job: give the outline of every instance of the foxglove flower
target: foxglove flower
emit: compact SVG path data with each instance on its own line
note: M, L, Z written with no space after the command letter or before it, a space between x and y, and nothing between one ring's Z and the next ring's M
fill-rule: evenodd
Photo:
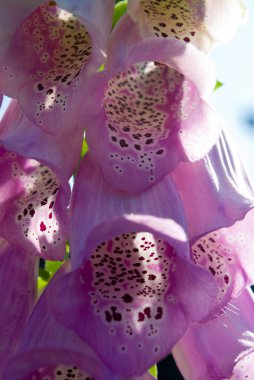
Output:
M133 19L138 25L139 31L142 37L154 36L163 37L172 37L197 46L198 48L207 53L214 44L227 42L232 36L238 26L245 18L245 8L242 0L201 0L193 1L185 0L181 1L175 0L158 1L152 0L128 0L128 12Z
M0 237L0 278L1 282L0 293L1 304L0 319L0 328L1 332L0 341L0 375L2 379L2 368L9 356L15 353L21 335L35 302L36 293L37 267L38 269L37 260L26 253L25 251L11 245L5 240Z
M115 31L110 42L109 57L104 71L96 74L96 79L91 77L87 86L87 92L93 94L93 98L87 100L86 107L82 113L83 123L87 133L86 138L94 161L101 167L105 179L117 189L132 193L137 193L143 191L163 178L166 174L175 169L181 161L195 161L204 156L211 148L218 136L221 125L221 121L205 100L206 96L211 93L215 82L215 78L213 68L205 56L193 47L177 40L171 39L154 38L133 44L135 39L130 36L121 44L126 31L122 23Z
M37 126L26 117L22 111L20 106L16 100L12 100L6 110L3 118L0 122L0 139L7 149L13 151L25 157L34 159L41 161L47 165L55 167L58 171L58 177L61 177L63 183L64 181L69 181L77 165L80 158L81 147L83 138L83 128L78 124L73 123L73 128L58 135L52 135L41 129L37 128Z
M0 164L1 168L0 187L1 191L0 212L0 236L5 238L10 243L21 248L29 253L39 255L44 258L49 258L55 260L63 260L65 253L65 244L68 232L69 221L67 213L67 207L69 199L69 190L68 183L60 180L56 173L52 169L41 162L23 157L11 151L6 150L2 144L0 144Z
M223 310L223 314L205 324L201 324L190 328L186 334L174 348L173 354L179 368L186 380L233 380L252 379L254 375L253 359L254 351L254 341L253 337L254 325L253 319L254 301L252 294L246 289L237 299L233 299L227 307Z
M208 155L198 162L190 164L186 163L181 164L172 174L172 178L181 197L186 216L188 228L188 233L191 244L194 261L199 265L208 269L219 284L219 292L217 296L217 309L223 307L222 303L229 302L231 298L237 296L244 287L254 282L254 265L253 260L254 250L253 237L254 199L253 190L238 154L229 136L223 132L218 142Z
M188 242L184 229L184 218L178 196L169 177L140 195L128 195L112 189L104 180L99 169L87 154L81 165L75 181L71 209L71 218L72 222L70 240L72 268L78 268L55 283L50 294L51 307L58 320L67 327L75 330L81 338L91 346L113 372L123 376L141 375L153 364L165 356L185 332L189 324L203 319L208 315L213 306L217 288L212 276L208 271L198 268L190 258ZM170 325L170 334L164 334ZM160 202L167 198L169 202Z
M52 285L51 283L40 299L25 329L16 355L11 358L5 367L3 376L3 380L31 380L35 379L40 380L47 378L58 380L68 378L77 378L81 380L151 380L154 378L148 374L138 377L132 377L127 379L117 376L111 372L87 345L79 339L75 333L59 324L55 319L49 310L47 296L49 289ZM60 269L62 274L68 269L66 265ZM59 272L56 276L60 276ZM54 283L55 279L51 282Z
M24 3L10 2L5 0L1 4L1 21L5 20L1 26L1 38L0 49L1 53L0 66L0 86L1 92L11 97L18 99L25 113L31 120L44 129L56 135L71 127L81 105L82 98L81 93L84 89L87 76L98 69L105 59L105 47L113 12L114 0L103 1L93 0L56 2L52 1L39 1L35 2L30 0ZM58 7L62 4L68 10ZM100 22L102 15L106 21ZM69 13L68 9L78 14Z

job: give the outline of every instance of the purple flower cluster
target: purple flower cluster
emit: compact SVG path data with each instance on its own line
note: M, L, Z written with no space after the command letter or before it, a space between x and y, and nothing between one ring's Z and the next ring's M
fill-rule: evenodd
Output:
M0 334L0 380L153 380L148 369L172 351L180 371L186 380L241 380L254 378L254 301L248 288L254 281L254 193L237 152L220 118L208 100L216 82L215 72L207 54L214 44L228 41L246 14L242 0L129 0L127 11L111 31L114 8L114 0L83 0L31 1L2 0L0 7L0 103L4 94L12 99L0 123L0 270L1 287ZM37 297L38 258L65 262L52 279L41 296ZM80 159L84 134L90 150ZM66 257L67 240L71 253Z

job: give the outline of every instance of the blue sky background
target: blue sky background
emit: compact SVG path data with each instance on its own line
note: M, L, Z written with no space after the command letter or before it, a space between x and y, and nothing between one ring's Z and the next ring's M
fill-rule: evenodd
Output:
M243 159L254 182L254 40L254 0L244 0L249 14L246 22L240 27L231 41L227 44L215 47L210 56L216 66L217 78L225 84L213 94L213 103L223 118L228 129L230 129L236 140ZM5 107L2 107L0 111L0 119L3 112Z
M216 66L217 78L225 84L213 94L213 103L224 119L226 126L231 132L237 142L239 150L250 175L254 182L254 40L254 0L245 0L245 4L248 11L248 16L247 20L237 31L234 37L228 44L215 47L210 56Z

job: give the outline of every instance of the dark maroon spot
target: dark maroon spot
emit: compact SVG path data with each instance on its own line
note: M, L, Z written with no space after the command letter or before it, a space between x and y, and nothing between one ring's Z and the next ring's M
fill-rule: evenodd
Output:
M148 277L148 279L152 281L156 279L156 276L152 274L151 273Z
M49 215L49 219L52 219L52 211Z
M43 199L41 202L41 206L43 206L47 204L48 200L47 198Z
M43 86L40 82L37 86L38 90L41 91L45 88Z
M155 315L155 319L157 319L157 320L162 318L163 312L163 311L162 307L157 307L157 314Z
M47 95L49 95L53 93L53 89L48 89L46 92Z
M141 312L139 312L138 315L138 321L141 322L145 320L145 315Z
M53 208L54 204L54 201L52 201L49 206L49 209Z
M111 313L110 315L109 311L105 311L106 321L110 323L112 319Z
M185 42L189 43L190 42L190 38L189 37L185 37L184 40Z
M149 318L151 318L151 311L150 307L146 307L144 310L144 314Z
M128 145L124 139L121 139L119 142L120 146L123 148L127 148L128 146Z
M129 303L133 302L133 297L126 293L122 298L125 303Z
M209 269L213 276L217 273L215 271L214 268L210 267L209 267Z
M46 227L43 221L42 223L41 221L40 226L40 231L43 231L41 232L46 231Z
M162 149L159 150L155 153L158 155L159 155L163 154L164 150Z
M122 315L116 311L117 309L117 308L112 306L111 308L112 312L112 314L114 321L121 321L122 319Z
M225 283L228 284L229 282L229 276L227 275L225 275L224 278Z
M205 250L203 246L201 245L203 244L198 244L198 248L204 253L205 253Z
M35 214L35 210L33 208L32 211L31 209L29 213L32 218Z

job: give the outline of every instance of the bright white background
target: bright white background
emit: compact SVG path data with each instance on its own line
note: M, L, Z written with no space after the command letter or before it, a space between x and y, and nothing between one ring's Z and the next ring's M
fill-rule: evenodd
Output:
M225 84L213 94L213 103L222 115L228 129L230 129L236 140L243 160L254 182L254 0L245 0L246 7L248 10L248 17L246 22L237 31L230 43L215 47L210 56L216 66L217 78Z

